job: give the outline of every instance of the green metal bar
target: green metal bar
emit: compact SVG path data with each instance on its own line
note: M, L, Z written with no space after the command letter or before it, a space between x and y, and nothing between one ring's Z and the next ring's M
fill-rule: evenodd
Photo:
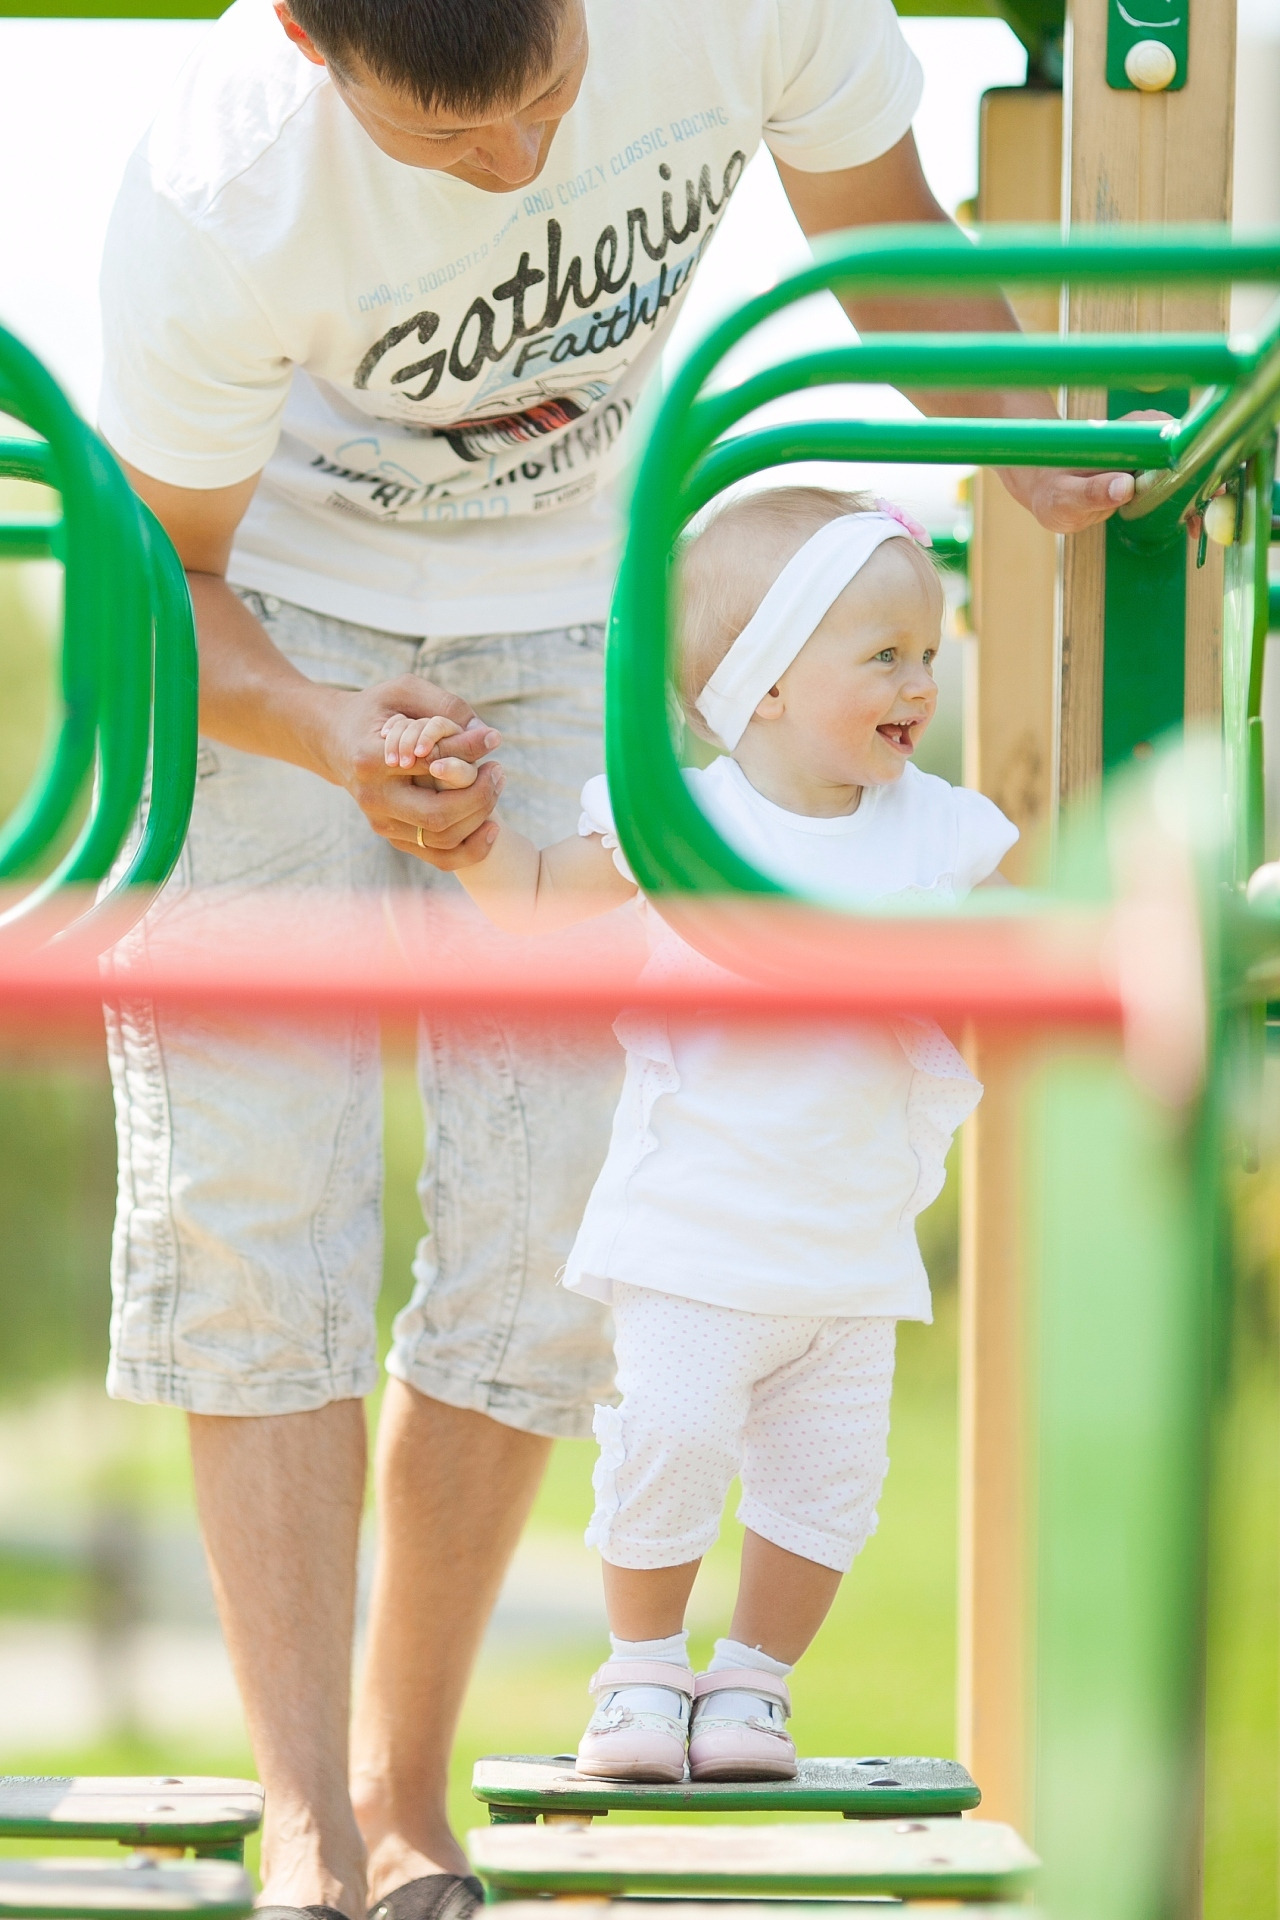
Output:
M1119 511L1129 522L1150 521L1155 528L1175 522L1197 499L1205 499L1257 443L1259 434L1280 419L1280 324L1275 325L1259 349L1252 372L1224 398L1207 420L1188 419L1175 430L1172 441L1173 458L1167 472L1139 475L1134 499Z
M954 228L886 227L834 234L815 244L813 265L753 300L704 343L704 348L726 330L739 334L758 323L757 308L772 311L794 299L831 288L839 293L912 285L947 284L951 288L1109 283L1135 284L1258 281L1280 283L1280 234L1273 232L1236 240L1219 225L1173 226L1153 230L1122 227L1080 229L1065 238L1055 226L1002 225L967 235ZM788 298L784 288L797 288Z
M1218 228L1092 230L1064 241L1053 229L1000 229L969 239L953 230L875 229L835 236L815 249L814 265L745 304L696 348L672 382L643 454L633 495L631 535L616 588L607 669L606 743L610 777L624 846L643 887L654 894L711 888L773 893L779 889L721 842L692 802L680 773L668 728L666 694L672 645L670 557L686 517L721 488L759 468L804 458L875 458L1041 464L1163 466L1171 460L1177 426L1040 421L850 423L749 434L715 446L689 474L705 429L689 422L716 367L744 335L796 300L830 289L844 296L903 287L990 285L1280 280L1280 235L1239 243ZM1226 411L1228 388L1212 389L1193 418L1202 423ZM1169 541L1169 530L1153 528L1145 537Z
M921 387L964 387L1115 386L1144 380L1161 385L1203 386L1235 383L1253 371L1258 354L1237 349L1219 336L1190 334L1161 336L1035 336L1004 333L964 335L922 333L913 335L863 335L859 345L805 356L768 369L724 393L696 402L690 411L690 436L709 444L755 410L792 391L837 384L884 383Z
M184 568L163 527L147 507L140 505L153 581L154 686L151 739L151 781L146 820L138 851L117 887L159 887L170 877L183 847L193 806L198 748L198 654L194 615Z
M0 0L0 17L18 17L44 19L69 18L98 19L215 19L224 11L231 0Z
M10 561L54 558L60 558L61 520L45 516L12 516L0 523L0 561Z
M42 435L44 439L0 441L0 474L57 486L62 493L67 566L60 671L60 710L54 717L39 770L29 791L0 832L0 881L20 878L38 864L58 835L80 796L93 759L104 663L109 659L117 621L121 645L140 642L146 614L128 558L114 538L103 539L97 484L98 463L88 433L45 368L11 335L0 329L0 376L6 409Z
M104 898L55 936L56 942L93 942L101 930L115 942L143 915L176 866L187 834L194 795L198 746L198 655L194 617L185 572L166 532L147 506L137 503L147 547L153 587L154 685L150 750L150 779L136 849ZM131 900L132 916L121 912L124 900Z
M14 478L54 486L52 457L47 442L39 439L0 438L0 478Z
M1166 446L1159 424L1029 420L943 420L896 422L874 421L804 422L737 435L716 444L696 466L679 501L685 520L719 493L754 472L802 461L889 461L928 464L1036 465L1121 467L1156 463Z
M57 486L62 495L65 578L60 707L36 781L0 836L0 878L15 878L32 870L56 838L80 794L96 752L96 785L90 814L74 845L50 877L0 919L1 926L35 911L61 885L98 881L108 872L136 809L145 771L151 695L151 614L148 564L135 499L114 459L75 414L48 372L14 337L0 330L0 368L6 409L43 436L46 446L10 440L2 448L7 470Z

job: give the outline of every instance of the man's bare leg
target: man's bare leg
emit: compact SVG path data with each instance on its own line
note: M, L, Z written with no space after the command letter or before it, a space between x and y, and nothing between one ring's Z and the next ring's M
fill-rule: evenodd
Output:
M366 1473L366 1434L363 1402L345 1399L317 1411L273 1417L189 1417L199 1513L223 1629L232 1660L266 1800L262 1853L263 1904L327 1904L361 1920L366 1906L363 1846L351 1811L347 1783L348 1721L358 1542Z
M507 1427L483 1415L448 1407L392 1378L386 1389L377 1447L378 1558L371 1604L367 1653L357 1701L352 1750L352 1799L367 1848L370 1901L424 1874L468 1871L464 1855L448 1826L446 1804L448 1759L468 1679L489 1616L548 1459L552 1441Z

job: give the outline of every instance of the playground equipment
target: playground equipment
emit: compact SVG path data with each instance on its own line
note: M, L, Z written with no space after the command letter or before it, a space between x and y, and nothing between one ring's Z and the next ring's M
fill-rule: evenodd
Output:
M129 856L110 891L133 900L139 913L173 869L185 838L194 783L197 728L195 634L185 576L165 532L129 487L108 451L80 420L47 372L13 337L0 330L0 412L25 423L38 438L0 440L0 476L42 483L61 493L60 519L25 516L0 523L0 560L52 557L63 561L65 582L58 709L39 772L29 793L0 833L0 882L17 882L40 873L92 780L88 815L69 848L25 895L0 913L0 934L34 915L53 932L61 896L106 879L130 834L145 794L146 805ZM163 772L149 783L149 763Z
M1279 969L1274 912L1247 907L1240 889L1260 846L1260 732L1256 723L1280 378L1280 329L1251 344L1200 335L1178 338L868 340L842 354L815 356L724 392L706 389L723 354L750 326L820 286L1255 279L1280 283L1280 236L1241 247L1217 233L1108 236L1063 244L1041 234L964 240L901 231L834 242L810 270L761 297L708 341L677 380L654 426L639 473L609 652L608 751L622 839L647 888L698 944L732 959L743 980L725 988L725 1011L937 1010L956 966L969 1007L985 1007L974 960L998 965L1006 1011L1124 1024L1134 1075L1109 1051L1055 1063L1038 1101L1041 1178L1032 1255L1040 1299L1037 1846L1045 1859L1043 1901L1062 1920L1180 1911L1194 1869L1213 1362L1220 1345L1226 1280L1217 1213L1229 1080ZM1123 532L1154 607L1186 555L1183 521L1224 487L1233 504L1223 654L1223 756L1206 771L1192 755L1139 755L1105 813L1076 827L1058 893L993 901L943 917L842 916L787 899L722 843L687 798L667 721L668 556L684 522L720 489L766 465L891 454L926 459L1139 466L1143 478ZM497 1761L479 1776L483 1798L524 1811L471 1842L492 1893L867 1894L996 1899L1024 1889L1036 1860L1005 1824L910 1818L757 1831L544 1833L528 1814L574 1815L563 1781L519 1789ZM732 434L731 429L779 392L886 375L965 385L1178 378L1207 392L1174 423L948 420L901 427L854 421ZM522 960L518 979L465 955L452 974L407 934L398 969L367 942L338 950L327 983L335 1001L400 995L399 1004L536 1004L539 966ZM325 991L314 953L264 958L259 940L208 947L201 976L190 948L119 969L105 991L237 1004ZM1141 598L1108 603L1114 738L1154 743L1173 699ZM43 954L27 944L0 959L6 989L49 1003L103 991L83 949ZM541 975L542 1007L583 1004L573 976L562 965ZM1124 672L1124 653L1146 645L1151 671ZM795 1808L813 1788L803 1781L770 1802Z
M1029 1107L1033 1145L1016 1165L997 1133L1012 1111L996 1070L971 1136L984 1144L965 1202L977 1209L969 1287L965 1753L987 1798L1033 1836L1046 1864L1042 1900L1054 1915L1146 1917L1194 1907L1204 1570L1213 1379L1229 1302L1218 1202L1231 1073L1257 1040L1262 1005L1277 992L1276 924L1239 891L1261 847L1260 685L1277 382L1276 332L1246 348L1223 334L1222 289L1229 278L1279 278L1280 245L1232 249L1223 235L1077 235L1066 255L1045 237L990 234L973 251L901 234L837 251L709 341L664 410L646 459L610 658L610 762L624 838L636 868L690 931L747 970L723 1012L972 1012L987 1035L998 1021L1127 1034L1136 1082L1107 1047L1055 1063ZM1063 837L1064 890L940 922L829 921L763 883L692 813L674 759L663 706L666 554L687 512L729 481L782 458L881 458L1139 465L1145 480L1133 512L1067 544L1062 619L1066 647L1056 748L1051 631L1052 545L980 475L973 566L982 654L976 779L1027 825L1111 771L1142 761L1161 733L1220 704L1227 806L1215 771L1151 759L1099 820ZM985 1828L915 1820L921 1804L894 1809L906 1832L844 1828L787 1827L728 1841L532 1829L528 1815L584 1817L561 1781L522 1789L491 1759L476 1777L482 1799L518 1814L472 1844L494 1892L809 1894L876 1892L997 1899L1025 1886L1029 1856ZM523 963L518 978L475 957L416 959L412 939L372 941L335 918L336 942L282 952L247 931L203 952L178 947L107 986L212 1007L493 1006L532 1015L616 999L628 988L624 967ZM1072 220L1222 218L1227 214L1230 87L1222 10L1192 5L1186 86L1157 99L1106 93L1107 0L1080 0L1068 92ZM729 338L808 286L950 281L958 269L989 282L1047 281L1051 326L1065 285L1068 333L1019 341L876 339L726 393L702 390ZM1073 416L1059 425L948 420L894 429L854 422L780 438L731 432L771 393L857 378L957 384L1068 384ZM16 1014L94 1005L101 991L92 947L116 937L145 902L145 886L98 912L85 945L38 948L46 924L74 911L70 880L99 881L111 818L103 802L103 828L0 943L0 999ZM120 774L111 794L137 793L138 729L116 724L101 654L77 645L70 593L92 548L76 544L72 438L46 402L48 454L22 443L31 478L57 456L69 579L65 761L83 781L96 740ZM990 1335L992 1319L1017 1330L1027 1292L1042 1304L1037 1356L1038 1490L1032 1497L1019 1406L1027 1366L1017 1340ZM1040 82L1061 75L1061 13L1052 0L1007 0ZM1226 484L1232 543L1189 553L1180 517ZM1058 97L1036 88L988 101L988 148L1002 120L1061 121ZM48 779L28 807L22 857L30 857L63 791ZM1020 1232L995 1245L989 1224L1034 1164ZM1035 552L1037 591L1003 610L999 582ZM157 715L152 753L181 803L186 774ZM1026 1671L1038 1668L1039 1756L1027 1763ZM1040 204L982 208L987 217L1057 215L1046 168ZM1105 417L1156 403L1179 416L1172 430ZM1000 754L1025 736L1033 742L1014 801ZM0 533L0 552L31 553L49 536L29 524ZM173 850L176 810L156 824L152 885ZM1027 1577L1022 1504L1038 1513L1039 1568ZM217 13L221 0L159 0L163 13ZM753 900L705 903L697 890L728 885ZM805 1812L808 1782L776 1804ZM150 633L159 690L163 638Z
M243 1867L244 1842L262 1821L262 1789L252 1781L193 1778L0 1778L0 1840L112 1841L131 1849L128 1861L120 1864L95 1858L0 1859L0 1914L13 1920L90 1920L96 1915L192 1916L194 1920L242 1920L252 1907L253 1889ZM188 1849L196 1858L182 1860Z
M981 1796L968 1771L953 1761L907 1757L800 1761L798 1777L781 1788L770 1782L714 1783L686 1781L676 1786L631 1786L586 1778L574 1772L574 1756L495 1756L476 1763L472 1792L488 1807L491 1824L525 1824L560 1819L588 1825L594 1816L614 1811L675 1812L742 1812L747 1811L834 1812L849 1820L888 1819L906 1816L954 1817L977 1807Z

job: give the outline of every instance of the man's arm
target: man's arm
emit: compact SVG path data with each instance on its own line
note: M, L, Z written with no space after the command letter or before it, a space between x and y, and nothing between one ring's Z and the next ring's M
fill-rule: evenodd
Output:
M487 847L481 831L501 792L502 769L489 762L466 790L434 791L397 776L386 765L378 730L389 715L402 711L417 717L445 714L464 732L450 743L450 753L474 761L498 743L499 736L482 726L467 704L412 674L362 692L324 686L308 679L286 659L224 578L234 535L257 485L256 477L223 489L194 490L161 483L121 461L131 484L164 525L186 570L197 622L200 665L200 726L203 733L228 745L298 765L351 792L376 834L441 869L454 869L484 857Z
M950 222L926 182L911 132L876 161L858 167L826 173L802 172L777 161L780 177L802 229L810 237L851 227L893 223ZM1072 533L1104 519L1133 494L1132 475L1112 473L1082 474L1047 468L1000 468L1005 486L1047 529ZM1018 331L1017 319L1002 296L900 296L855 297L844 303L856 326L863 332L932 331ZM1033 391L959 392L930 389L909 395L922 411L932 415L1055 418L1058 410L1050 394Z

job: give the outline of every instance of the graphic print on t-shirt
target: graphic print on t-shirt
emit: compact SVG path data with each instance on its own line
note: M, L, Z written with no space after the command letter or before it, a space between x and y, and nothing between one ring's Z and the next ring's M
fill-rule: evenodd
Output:
M282 32L270 0L233 0L184 68L126 172L104 253L102 431L119 454L165 484L206 490L261 476L231 556L234 583L393 633L449 635L598 621L606 613L619 536L615 482L627 457L633 415L707 245L739 198L739 180L763 138L784 162L817 172L866 164L904 137L921 81L889 0L646 0L583 0L591 50L582 86L534 182L490 195L438 170L397 163L368 137L325 70L304 60Z
M560 219L548 217L536 251L523 249L514 269L473 298L450 332L440 311L426 307L390 327L373 342L354 372L353 385L378 416L447 442L454 455L471 468L488 463L487 484L533 483L535 506L565 503L565 485L584 489L595 483L589 468L616 443L634 404L631 391L614 392L637 357L633 335L654 332L687 284L745 168L746 154L735 147L715 180L709 163L683 180L678 213L671 164L658 164L658 207L636 200L600 229L592 246L569 251ZM395 518L455 492L457 481L398 479L369 462L352 465L317 454L311 464L341 484L337 492L349 507L355 499L382 518ZM555 435L560 445L504 468L513 451ZM463 473L464 491L476 484Z

